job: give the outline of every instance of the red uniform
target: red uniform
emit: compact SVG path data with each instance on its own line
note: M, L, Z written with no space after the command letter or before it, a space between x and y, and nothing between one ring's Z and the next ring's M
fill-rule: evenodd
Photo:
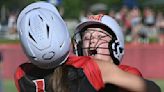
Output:
M82 68L84 72L84 73L89 81L96 90L98 90L104 87L104 84L102 78L101 73L99 69L97 64L88 56L77 56L79 57L75 56L70 56L66 64L69 65L71 65L75 67L76 68ZM125 65L119 65L119 68L123 70L124 71L131 73L135 75L141 76L142 78L142 75L139 71L138 69Z
M98 92L95 90L99 90L99 92L117 92L117 87L113 86L115 85L107 84L104 88L104 84L102 80L100 71L97 64L94 62L93 61L90 57L86 56L76 57L78 56L70 56L68 59L67 63L66 63L68 67L68 72L71 72L72 75L66 75L70 83L70 92ZM48 81L54 70L55 69L42 69L30 63L26 63L21 65L17 68L15 75L15 81L17 88L19 91L20 92L52 92L52 90L49 90L48 85ZM140 76L142 76L140 72L135 68L125 65L119 65L119 68L127 72ZM80 82L78 81L81 80ZM73 75L75 76L72 76Z

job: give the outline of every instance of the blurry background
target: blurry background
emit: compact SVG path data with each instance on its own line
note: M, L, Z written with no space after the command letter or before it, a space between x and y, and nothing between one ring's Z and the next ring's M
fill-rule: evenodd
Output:
M106 14L113 17L119 22L123 30L125 37L126 46L126 50L124 58L122 63L133 66L139 69L143 74L144 78L150 79L156 82L161 88L163 92L164 92L164 61L163 63L164 57L164 0L48 0L48 2L52 3L59 9L60 13L66 22L68 26L71 36L76 26L79 22L84 21L87 16L91 14L100 14L98 13ZM17 34L16 23L17 16L22 9L27 5L33 2L39 0L0 0L0 92L17 92L13 80L13 78L16 67L20 64L27 61L27 59L22 50L19 43L19 38Z

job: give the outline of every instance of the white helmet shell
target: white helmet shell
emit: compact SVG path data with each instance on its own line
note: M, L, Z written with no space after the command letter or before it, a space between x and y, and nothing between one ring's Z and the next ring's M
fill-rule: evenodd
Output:
M29 58L31 62L39 67L44 68L54 68L60 65L65 62L69 54L70 46L71 42L70 39L69 32L65 23L57 10L54 6L49 3L43 2L37 2L29 5L24 9L22 10L23 11L19 14L17 22L17 27L21 43L24 50L26 54Z
M87 18L87 20L79 24L76 29L76 33L82 30L84 27L95 24L98 24L99 26L104 25L111 29L115 35L116 36L116 40L112 43L112 47L111 45L113 57L119 61L120 62L124 54L124 38L123 33L121 28L117 22L116 20L115 20L111 17L107 15L103 15L99 14L101 15L92 15L88 17L90 18Z

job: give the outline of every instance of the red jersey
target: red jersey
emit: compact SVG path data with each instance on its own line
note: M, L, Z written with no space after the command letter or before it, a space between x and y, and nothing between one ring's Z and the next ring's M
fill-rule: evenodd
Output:
M142 75L140 71L136 68L126 65L119 65L119 68L126 72L128 72L135 75L142 77Z
M66 64L69 65L71 65L75 67L76 68L82 68L84 72L85 75L89 81L96 90L99 90L104 87L104 85L101 74L100 70L97 64L96 65L96 61L95 63L92 58L88 56L70 56ZM123 70L124 71L131 73L135 75L142 76L142 75L139 71L138 69L125 65L119 65L119 68Z
M110 92L117 92L117 87L116 87L113 85L105 85L105 88L101 77L101 74L98 66L95 62L91 62L93 61L90 57L84 56L80 57L74 56L76 57L69 57L66 64L68 64L65 66L70 66L68 67L67 67L68 73L69 74L65 76L68 78L70 85L69 83L71 90L70 88L70 92ZM42 69L30 63L26 63L21 65L17 68L15 75L15 81L17 88L19 92L53 92L47 87L49 86L48 81L50 77L53 73L54 69ZM119 68L127 72L140 76L142 76L138 69L125 65L119 65ZM73 66L74 67L70 67L71 66L69 65ZM71 72L71 76L70 74ZM104 88L102 88L103 86Z

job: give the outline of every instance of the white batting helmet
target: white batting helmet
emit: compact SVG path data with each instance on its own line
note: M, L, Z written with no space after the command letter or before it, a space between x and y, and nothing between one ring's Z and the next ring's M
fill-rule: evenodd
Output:
M101 14L99 15L92 15L87 18L87 20L79 24L76 29L75 35L73 37L74 45L73 43L74 49L74 51L76 55L83 55L83 53L82 48L83 50L82 43L83 45L82 40L82 36L84 31L88 28L100 28L104 29L105 27L105 31L107 31L111 36L112 34L112 40L109 42L108 47L109 50L111 54L112 59L113 59L116 64L119 64L124 54L124 38L123 33L120 26L119 25L113 18L106 15L101 15Z
M65 62L68 56L70 48L71 41L70 40L69 32L65 23L60 15L58 11L52 4L44 2L37 2L29 5L22 10L18 17L17 23L17 27L21 43L24 50L26 54L29 58L31 62L38 66L42 68L53 68L58 66Z

